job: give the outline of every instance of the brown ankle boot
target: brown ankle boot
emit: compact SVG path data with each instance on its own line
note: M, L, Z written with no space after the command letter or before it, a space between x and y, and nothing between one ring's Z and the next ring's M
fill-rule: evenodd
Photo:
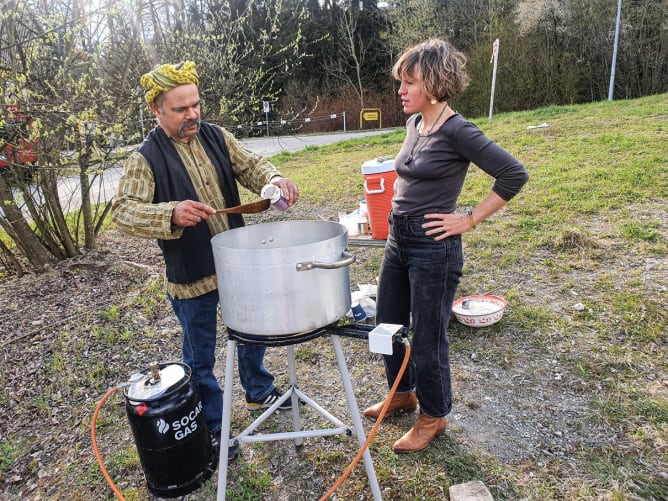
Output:
M419 414L418 418L414 426L394 444L393 449L395 453L407 453L420 451L426 448L433 439L441 435L445 432L446 424L446 417L435 418L423 414Z
M414 412L417 408L417 399L414 392L405 392L403 393L395 393L385 415L386 417L400 412L408 412L406 413ZM377 419L380 414L385 401L385 399L364 410L363 415L367 417Z

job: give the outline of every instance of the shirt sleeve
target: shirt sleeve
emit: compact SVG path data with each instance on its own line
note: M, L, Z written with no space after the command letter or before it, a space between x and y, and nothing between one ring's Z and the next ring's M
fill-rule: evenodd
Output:
M268 183L273 176L283 176L274 165L259 155L249 151L228 131L221 127L225 139L233 169L238 182L244 187L257 194L261 192L262 187Z
M476 126L467 121L460 131L457 143L459 151L469 160L491 176L496 179L492 189L499 196L506 201L511 200L521 189L528 180L528 173L525 167L511 154L488 137Z
M117 193L112 202L111 218L121 231L132 236L167 240L180 238L184 228L171 224L172 213L178 201L159 203L153 203L155 184L152 171L146 160L140 153L134 152L125 162L123 174L119 182Z

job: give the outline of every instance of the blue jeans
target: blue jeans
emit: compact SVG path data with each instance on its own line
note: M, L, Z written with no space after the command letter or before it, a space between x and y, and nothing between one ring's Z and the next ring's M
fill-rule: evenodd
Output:
M184 363L192 368L192 376L197 385L209 431L214 432L221 428L223 402L222 391L214 373L217 327L217 311L219 299L218 291L216 290L191 299L177 299L167 296L182 327L183 333L182 354ZM262 365L266 348L258 345L243 345L237 342L237 357L241 383L248 397L254 401L263 401L273 390L274 376Z
M461 239L459 235L436 242L432 237L426 235L422 225L427 221L421 216L401 216L390 214L390 232L385 248L379 279L376 322L408 325L412 322L411 356L405 372L397 388L397 393L415 390L421 412L432 417L442 417L450 412L452 403L448 337L447 331L452 305L463 267L463 253ZM393 354L383 356L389 387L394 384L405 355L405 346L400 343L393 343Z

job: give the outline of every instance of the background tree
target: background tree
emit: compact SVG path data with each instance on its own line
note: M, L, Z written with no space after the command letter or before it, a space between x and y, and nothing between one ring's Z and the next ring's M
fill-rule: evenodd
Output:
M103 19L98 13L87 12L87 2L70 0L59 3L24 2L3 13L2 51L3 57L2 77L3 110L15 107L30 115L30 142L36 154L35 176L30 180L3 178L6 189L0 190L4 211L0 221L14 243L14 247L4 246L8 252L16 252L36 271L42 271L49 263L78 255L82 249L93 249L110 202L91 200L90 189L94 183L99 183L101 171L115 159L101 150L112 133L124 128L125 106L113 107L113 96L108 92L113 83L106 80L98 67L103 53L109 46L99 36ZM12 259L12 271L22 273L21 259ZM76 180L76 189L64 190L68 180Z
M365 108L365 96L368 89L383 89L387 78L386 71L388 62L383 58L384 50L382 35L386 30L385 22L378 9L377 3L368 0L363 2L355 1L348 1L330 6L335 20L336 48L325 63L325 69L328 75L354 90L359 100L360 108Z
M199 64L205 118L231 128L237 134L266 133L254 123L265 119L261 102L271 101L271 120L343 113L355 118L363 107L381 107L384 126L404 125L405 119L390 70L399 53L412 44L433 37L445 37L466 54L472 86L452 104L467 117L485 116L488 112L491 73L490 56L494 38L501 42L494 103L496 112L601 100L607 97L617 3L606 0L389 0L380 7L376 1L294 0L103 0L94 4L83 0L5 0L0 15L0 86L4 103L0 111L0 147L17 150L26 141L33 145L36 163L32 180L27 175L34 160L14 160L0 179L0 225L4 231L0 246L0 262L10 273L44 269L48 264L93 248L108 207L108 197L93 200L90 189L107 166L119 165L125 152L111 147L121 139L135 144L154 125L138 86L140 76L158 64L191 59ZM614 98L633 98L668 90L668 4L663 0L634 0L623 3ZM316 132L342 127L340 122L306 124L290 126ZM64 193L63 185L74 180L77 188Z
M388 37L388 48L390 52L390 60L402 52L405 48L430 38L443 37L452 38L448 27L450 23L447 18L447 6L448 2L436 0L396 0L390 3L391 8L387 9L385 14L388 20L388 25L391 33Z

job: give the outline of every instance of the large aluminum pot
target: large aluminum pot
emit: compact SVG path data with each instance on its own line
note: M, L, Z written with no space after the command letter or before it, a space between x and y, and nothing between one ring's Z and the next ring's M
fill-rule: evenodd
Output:
M326 326L337 321L349 311L351 304L350 282L348 266L355 261L355 256L349 253L346 227L338 223L323 221L299 221L295 220L257 224L227 231L214 236L211 240L219 290L222 320L228 327L241 333L264 336L297 334Z

